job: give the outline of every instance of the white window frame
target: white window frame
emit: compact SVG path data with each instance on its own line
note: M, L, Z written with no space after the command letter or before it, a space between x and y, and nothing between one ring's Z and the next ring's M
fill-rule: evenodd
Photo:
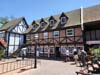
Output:
M60 37L59 36L59 31L54 31L53 34L54 38ZM55 36L55 33L58 33L58 36Z
M34 38L37 39L38 39L38 34L34 34Z
M74 29L66 29L66 36L74 36ZM67 32L71 30L73 32ZM72 35L69 35L69 33L72 33Z
M43 32L44 38L48 38L48 32L44 32L44 34Z
M54 26L54 20L50 20L50 26ZM53 24L52 25L52 23L53 23Z
M67 21L66 17L61 17L61 24L65 24ZM64 23L63 21L64 18Z

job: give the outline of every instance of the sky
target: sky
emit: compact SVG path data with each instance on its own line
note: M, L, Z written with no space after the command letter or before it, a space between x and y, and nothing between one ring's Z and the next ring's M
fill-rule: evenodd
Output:
M0 0L0 17L9 17L9 18L13 16L14 17L18 18L21 17L25 17L26 20L28 24L32 24L30 23L34 20L37 20L43 18L49 17L50 16L59 14L63 12L67 12L73 10L78 9L82 6L83 7L87 7L100 4L100 0Z

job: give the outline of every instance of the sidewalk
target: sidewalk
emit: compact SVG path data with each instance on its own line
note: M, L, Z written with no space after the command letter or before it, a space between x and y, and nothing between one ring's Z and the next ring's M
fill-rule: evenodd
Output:
M76 71L79 71L80 67L76 67L76 65L71 65L73 62L67 62L66 64L65 62L62 61L54 61L54 60L41 60L41 65L38 65L38 68L37 69L30 69L30 70L26 70L26 71L19 73L18 72L14 74L12 74L12 75L77 75L75 74ZM8 74L7 75L8 75ZM10 75L11 75L11 74Z

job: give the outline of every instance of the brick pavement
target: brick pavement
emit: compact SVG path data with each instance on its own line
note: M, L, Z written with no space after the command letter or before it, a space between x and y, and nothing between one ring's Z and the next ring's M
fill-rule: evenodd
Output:
M76 67L76 65L71 65L71 63L73 63L73 62L67 62L66 64L65 62L62 61L54 61L54 60L41 60L41 65L39 64L37 69L30 69L30 70L26 70L27 71L21 72L21 73L18 73L18 70L17 73L16 73L15 74L13 73L12 75L76 75L75 72L80 70L80 67ZM7 74L8 75L8 74ZM11 75L11 74L10 75Z

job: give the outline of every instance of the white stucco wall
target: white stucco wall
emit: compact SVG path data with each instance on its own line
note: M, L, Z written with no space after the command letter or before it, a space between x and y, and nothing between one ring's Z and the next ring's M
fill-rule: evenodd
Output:
M11 54L19 48L19 46L23 45L24 43L24 35L20 34L10 33L10 34L9 38L10 36L9 40L9 44L8 48L9 54ZM12 32L21 33L22 33L26 30L26 26L24 22L23 21L21 22L17 25L16 24L15 28L12 29Z

